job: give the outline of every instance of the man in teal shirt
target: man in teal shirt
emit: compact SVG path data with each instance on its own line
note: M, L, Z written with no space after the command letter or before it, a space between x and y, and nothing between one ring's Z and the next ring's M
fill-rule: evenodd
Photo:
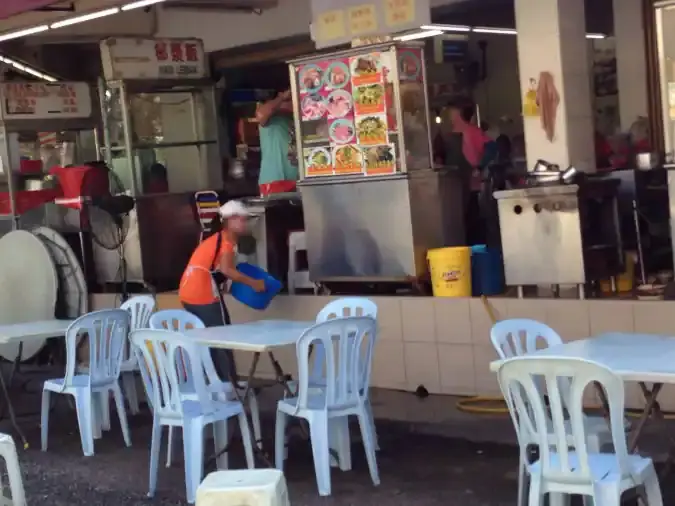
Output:
M295 191L298 174L298 166L297 149L293 119L293 110L290 91L286 91L279 94L273 99L259 106L256 112L256 118L259 124L261 155L261 165L259 179L260 194L264 195L275 193Z

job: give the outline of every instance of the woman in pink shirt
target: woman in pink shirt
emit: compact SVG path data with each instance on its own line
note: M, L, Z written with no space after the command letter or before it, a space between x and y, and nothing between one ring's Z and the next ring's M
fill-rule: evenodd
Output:
M466 175L465 183L468 194L466 204L466 231L468 244L474 244L481 242L483 225L480 219L479 196L482 184L480 166L485 154L485 146L490 140L480 127L472 123L476 110L474 102L468 98L458 98L449 104L450 118L454 133L462 134L462 153L471 168L471 173Z

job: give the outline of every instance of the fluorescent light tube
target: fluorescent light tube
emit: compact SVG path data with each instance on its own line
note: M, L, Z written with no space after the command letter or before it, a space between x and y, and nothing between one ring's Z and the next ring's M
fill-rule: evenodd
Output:
M476 33L492 34L515 35L518 33L515 29L503 28L478 27L475 27L471 30Z
M62 20L51 24L50 28L54 29L89 21L116 14L120 12L120 10L117 6L113 8L107 9Z
M436 31L438 30L446 32L470 32L472 27L459 25L435 24L431 25L422 25L420 28L423 30L431 30Z
M26 36L31 35L49 30L49 25L41 25L30 28L12 32L0 34L0 42L23 37Z
M149 6L161 3L166 0L139 0L122 6L121 9L123 11L127 11L135 9Z
M416 32L400 36L395 37L395 40L402 41L408 41L426 38L435 36L443 34L443 31L439 30L432 30L426 31Z

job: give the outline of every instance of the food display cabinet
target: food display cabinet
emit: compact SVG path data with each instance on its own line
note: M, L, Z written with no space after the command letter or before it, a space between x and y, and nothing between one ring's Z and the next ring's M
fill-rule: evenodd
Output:
M301 180L299 186L303 203L310 275L314 282L341 281L408 281L426 274L426 250L432 248L464 244L464 234L461 180L457 171L452 168L433 168L429 113L423 45L389 42L332 53L306 57L289 62L289 68L295 117L295 132Z

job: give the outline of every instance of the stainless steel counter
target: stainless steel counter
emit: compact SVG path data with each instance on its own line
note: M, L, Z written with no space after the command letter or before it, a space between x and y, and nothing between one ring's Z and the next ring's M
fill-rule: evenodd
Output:
M459 173L453 170L434 170L428 169L405 174L382 176L329 177L309 178L299 184L303 203L310 275L312 281L404 281L427 273L426 251L431 248L461 245L465 242L462 187Z

